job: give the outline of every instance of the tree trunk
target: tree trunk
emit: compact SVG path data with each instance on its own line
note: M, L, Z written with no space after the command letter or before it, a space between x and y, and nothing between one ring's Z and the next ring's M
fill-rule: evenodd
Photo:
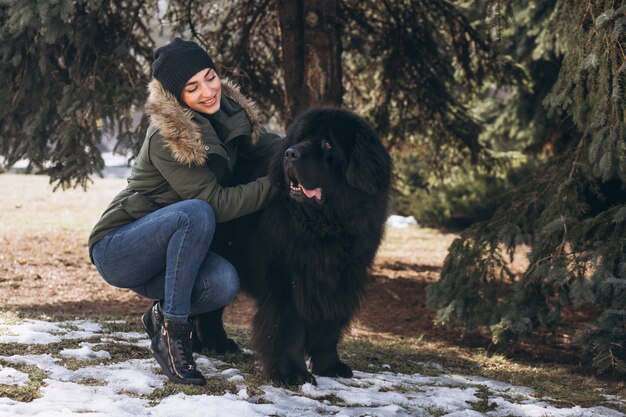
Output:
M340 27L337 15L338 9L338 0L277 0L277 7L281 36L283 65L286 95L286 122L288 126L295 116L313 106L326 104L341 105L343 93L341 63L341 48Z

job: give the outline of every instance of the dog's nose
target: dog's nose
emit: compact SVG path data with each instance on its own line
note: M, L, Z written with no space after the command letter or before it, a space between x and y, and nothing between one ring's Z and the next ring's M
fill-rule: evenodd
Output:
M300 158L301 154L299 150L295 148L291 147L285 151L285 158L288 160L295 160L299 158Z

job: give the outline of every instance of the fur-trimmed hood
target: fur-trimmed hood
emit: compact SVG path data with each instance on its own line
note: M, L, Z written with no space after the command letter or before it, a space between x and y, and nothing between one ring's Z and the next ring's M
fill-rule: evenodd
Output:
M188 165L202 165L206 163L207 156L205 150L200 126L194 120L194 111L184 105L172 94L165 90L161 83L154 78L148 85L148 98L144 109L151 119L151 123L156 128L164 139L173 156L178 162ZM253 144L257 142L263 130L259 117L259 112L254 102L243 94L237 85L226 78L222 78L222 99L226 96L244 110L252 128L251 139Z

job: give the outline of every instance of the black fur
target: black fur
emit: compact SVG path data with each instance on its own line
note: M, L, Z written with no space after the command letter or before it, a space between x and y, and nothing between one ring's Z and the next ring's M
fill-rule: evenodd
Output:
M346 110L325 107L310 110L294 120L280 149L269 167L270 175L280 194L262 211L218 226L213 249L232 262L238 271L243 289L255 298L258 309L253 320L252 348L256 353L267 375L280 383L297 384L316 381L305 364L305 357L311 358L311 372L316 375L350 377L353 371L338 358L337 343L356 312L367 281L368 272L383 234L391 171L391 159L373 129L361 118ZM199 318L197 327L199 339L204 346L221 352L237 348L223 330L220 312L206 314ZM321 196L308 197L301 192L291 191L289 175L308 190L321 189Z

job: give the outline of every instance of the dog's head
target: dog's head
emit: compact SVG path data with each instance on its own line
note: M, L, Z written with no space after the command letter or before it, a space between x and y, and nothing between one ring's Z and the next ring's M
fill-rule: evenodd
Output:
M373 196L381 193L386 195L390 180L391 162L389 155L371 126L362 118L353 113L343 109L327 107L320 107L309 110L297 117L289 127L281 151L272 162L271 174L274 182L289 193L290 198L297 202L322 205L331 199L348 198L356 194Z

